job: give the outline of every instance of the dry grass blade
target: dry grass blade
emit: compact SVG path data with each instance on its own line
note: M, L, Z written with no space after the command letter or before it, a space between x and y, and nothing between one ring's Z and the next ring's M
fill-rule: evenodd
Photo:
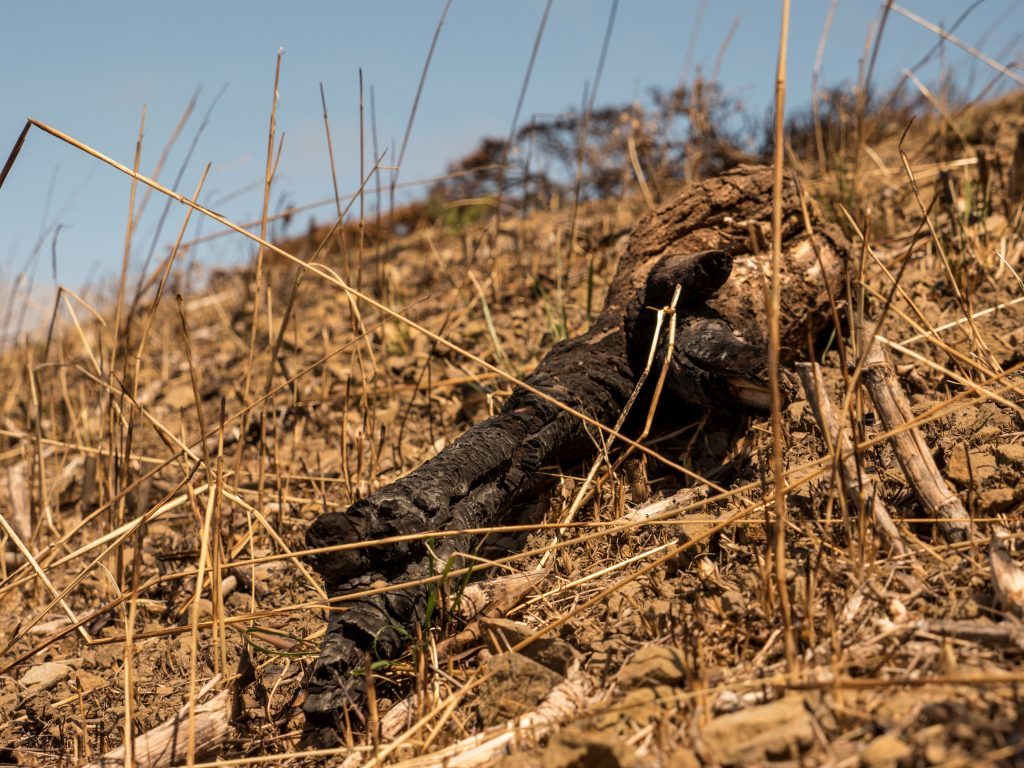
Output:
M391 181L391 193L393 198L396 187L398 176L404 161L405 154L412 131L421 98L437 43L451 4L451 0L446 0L434 32L430 46L420 74L418 85L404 133L402 142L397 161L397 169Z
M899 5L893 4L891 9L925 28L960 48L998 72L1024 86L1024 77L1007 68L948 32Z
M780 383L780 312L782 248L782 196L785 149L785 126L784 113L786 82L786 66L790 13L790 0L782 0L781 25L775 89L774 139L773 160L774 181L772 201L772 242L770 276L770 287L766 294L766 302L768 325L768 369L772 422L772 466L776 490L775 497L774 561L776 584L784 629L787 663L791 672L796 668L796 647L793 635L789 588L785 575L786 486L783 450L782 399Z
M136 145L133 169L134 173L130 189L129 204L123 250L123 259L120 276L113 326L114 339L111 348L111 356L109 370L111 377L116 369L115 363L119 345L119 339L122 332L120 320L124 307L126 284L130 263L132 241L138 213L135 209L135 201L137 186L137 177L140 166L146 115L146 109L144 105L142 112Z

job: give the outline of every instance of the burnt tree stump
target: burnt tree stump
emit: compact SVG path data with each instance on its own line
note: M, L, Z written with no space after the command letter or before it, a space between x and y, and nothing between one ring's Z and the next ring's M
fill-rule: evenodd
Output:
M762 283L769 262L772 173L766 166L741 166L718 177L690 186L673 200L638 220L600 313L589 332L556 345L526 380L531 386L607 425L614 424L647 361L657 308L667 306L677 283L681 288L675 344L661 410L670 411L672 399L718 408L767 407L767 334ZM320 515L307 532L308 547L316 548L434 530L473 528L493 523L500 510L541 466L594 450L585 422L526 390L517 389L499 414L472 427L436 457L346 510ZM427 588L411 588L347 602L331 611L326 636L308 686L304 709L316 743L330 743L336 736L344 709L362 703L366 677L361 671L370 650L379 658L395 658L407 644L408 630L425 615ZM787 178L783 197L782 355L791 362L806 345L807 334L819 332L829 321L828 288L839 290L846 244L839 230L823 221L814 205L807 203L814 236L808 235L796 184ZM387 546L332 552L310 558L332 597L363 590L379 582L394 583L430 577L451 554L470 548L469 536L436 540L432 557L423 539Z

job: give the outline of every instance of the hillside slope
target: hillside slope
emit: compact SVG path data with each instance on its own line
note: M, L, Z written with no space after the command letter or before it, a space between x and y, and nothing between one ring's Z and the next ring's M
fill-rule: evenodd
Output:
M858 764L972 764L1019 760L1023 574L1013 552L1024 495L1022 227L1024 223L1024 102L1019 95L938 119L874 126L854 164L848 144L821 167L814 156L794 158L794 170L850 237L855 252L835 334L811 341L829 396L859 445L856 458L896 523L889 535L840 486L811 405L802 396L785 410L788 507L785 572L796 656L788 660L772 551L770 424L766 414L702 412L657 416L647 446L729 490L720 494L649 462L613 452L581 496L589 465L542 468L543 478L480 540L471 581L442 574L435 606L400 661L373 665L373 705L352 715L342 746L316 759L357 766L381 753L393 763L483 765L510 751L517 765ZM621 196L574 205L551 199L543 210L476 221L444 216L405 233L322 228L280 246L320 271L299 276L294 264L267 252L261 269L218 272L202 292L173 299L186 277L173 269L158 304L156 283L114 334L114 307L97 317L67 293L50 338L23 341L2 355L0 511L26 547L8 541L0 586L0 755L13 764L64 765L95 758L122 743L126 719L140 735L173 716L205 687L229 692L230 710L204 715L227 725L213 755L279 761L299 750L303 682L323 634L326 613L320 581L298 556L308 524L324 511L340 510L421 464L508 397L508 382L340 289L333 272L408 319L520 378L558 340L585 330L601 303L630 227L648 206L632 181ZM884 416L853 378L861 347L850 332L885 314L879 328L930 454L967 513L965 543L950 543L907 479ZM504 620L466 621L480 583L502 590ZM579 496L577 522L552 545L557 522ZM514 655L507 649L542 627L546 637Z

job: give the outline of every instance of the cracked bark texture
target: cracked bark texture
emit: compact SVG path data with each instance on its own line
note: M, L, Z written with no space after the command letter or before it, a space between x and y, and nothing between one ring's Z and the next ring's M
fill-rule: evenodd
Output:
M628 241L601 312L589 332L556 345L526 380L533 387L607 425L615 423L648 357L657 309L667 305L677 283L682 287L675 344L661 407L662 418L672 419L673 400L717 408L767 407L766 328L762 285L769 258L772 175L766 166L741 166L721 176L687 187L676 198L640 219ZM541 466L594 451L595 439L585 422L528 391L517 388L499 414L472 427L434 459L344 511L322 514L307 531L307 545L316 548L434 530L479 527L493 523L503 507ZM309 682L304 707L310 729L307 741L318 745L334 744L346 709L358 714L365 692L364 667L368 652L381 659L393 658L403 651L414 624L424 619L427 588L414 587L336 604L331 611L322 650ZM809 336L826 326L829 316L827 281L835 293L841 281L846 244L837 228L824 223L813 204L807 202L814 235L808 236L797 186L788 177L784 188L782 306L783 358L792 361ZM419 579L438 573L450 556L473 546L469 536L437 539L430 553L425 539L317 555L311 559L333 598L375 586Z

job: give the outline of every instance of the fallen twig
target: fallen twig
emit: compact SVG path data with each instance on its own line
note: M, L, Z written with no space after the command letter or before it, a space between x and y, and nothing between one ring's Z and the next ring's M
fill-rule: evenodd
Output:
M539 739L551 732L557 725L575 717L587 704L592 686L591 679L580 670L552 689L537 709L505 724L482 732L425 756L402 764L417 768L470 768L491 764L499 757L510 752L510 747L521 733L529 733L531 740Z
M996 623L990 621L972 620L923 620L916 625L916 632L927 635L936 635L974 642L982 645L995 646L1007 646L1024 651L1024 627L1017 622L1007 621Z
M989 552L992 582L996 595L1004 609L1019 619L1024 617L1024 569L1014 560L1007 546L1008 532L1000 526L994 526L989 546Z
M188 758L189 724L189 712L186 706L170 719L134 739L132 764L137 768L161 768L183 764ZM214 755L227 737L229 693L226 689L204 703L194 705L196 758ZM119 768L126 764L123 746L107 752L99 759L83 768Z
M862 334L862 345L869 350L863 368L862 379L875 406L884 429L893 432L891 443L906 479L929 515L939 518L938 527L945 540L950 543L970 540L970 526L962 521L970 518L958 496L950 490L941 474L921 433L916 427L906 425L914 419L907 397L900 384L887 347L874 341L875 327L869 323Z
M907 547L884 502L881 498L873 480L856 461L853 443L847 428L840 429L839 420L827 395L820 367L817 363L798 363L797 369L802 385L823 437L831 452L838 452L840 473L846 498L854 503L874 521L879 535L896 554L906 554Z

